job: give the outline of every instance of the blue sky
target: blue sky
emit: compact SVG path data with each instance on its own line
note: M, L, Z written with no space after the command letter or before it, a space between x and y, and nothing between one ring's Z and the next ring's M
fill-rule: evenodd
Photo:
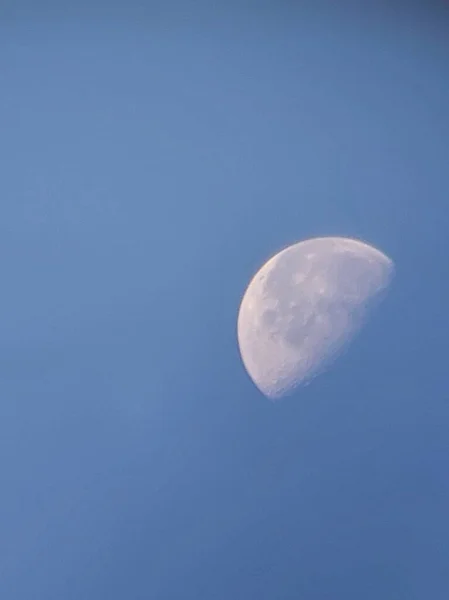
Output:
M333 8L325 2L302 5L265 3L259 6L202 8L184 5L146 8L48 10L5 8L0 28L0 245L2 290L0 320L0 474L0 595L11 600L29 599L285 599L446 599L449 591L449 524L447 340L448 336L449 108L447 9L437 2L422 8ZM267 258L289 243L317 235L344 235L363 238L393 258L398 273L389 296L346 355L295 397L274 406L261 396L243 370L236 342L236 319L240 299L251 276Z

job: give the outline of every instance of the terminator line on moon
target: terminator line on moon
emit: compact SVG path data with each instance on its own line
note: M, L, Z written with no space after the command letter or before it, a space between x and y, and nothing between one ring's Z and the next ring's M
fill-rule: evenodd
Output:
M392 260L376 248L357 240L340 237L320 237L300 242L281 251L265 263L251 281L242 300L237 321L237 335L242 360L249 375L261 392L272 400L277 400L293 392L328 366L361 328L371 310L383 297L393 276L394 268Z

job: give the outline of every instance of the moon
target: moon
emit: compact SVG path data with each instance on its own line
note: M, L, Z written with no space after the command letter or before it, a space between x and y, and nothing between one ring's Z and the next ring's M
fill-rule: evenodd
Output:
M329 366L360 330L373 308L385 295L394 274L394 262L378 249L359 240L341 237L319 237L300 242L286 248L267 261L249 283L240 306L237 323L237 336L242 361L251 379L263 394L274 401L291 394Z

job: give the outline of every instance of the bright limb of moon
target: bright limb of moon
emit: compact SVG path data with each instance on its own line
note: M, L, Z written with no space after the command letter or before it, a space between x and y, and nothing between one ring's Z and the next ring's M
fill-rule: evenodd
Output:
M242 299L237 322L237 335L242 360L249 375L261 392L272 400L280 399L308 381L332 362L360 329L372 308L382 299L393 276L394 268L392 260L376 248L355 239L336 237L320 237L300 242L281 251L265 263L252 279Z

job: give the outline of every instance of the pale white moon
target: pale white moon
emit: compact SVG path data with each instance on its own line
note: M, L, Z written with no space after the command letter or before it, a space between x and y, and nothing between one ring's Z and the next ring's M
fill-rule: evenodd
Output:
M272 400L280 399L311 379L334 359L360 329L373 306L384 296L394 273L393 261L376 248L357 240L339 237L323 237L308 240L292 245L272 257L255 275L244 294L238 315L237 332L241 357L248 373L260 391Z

